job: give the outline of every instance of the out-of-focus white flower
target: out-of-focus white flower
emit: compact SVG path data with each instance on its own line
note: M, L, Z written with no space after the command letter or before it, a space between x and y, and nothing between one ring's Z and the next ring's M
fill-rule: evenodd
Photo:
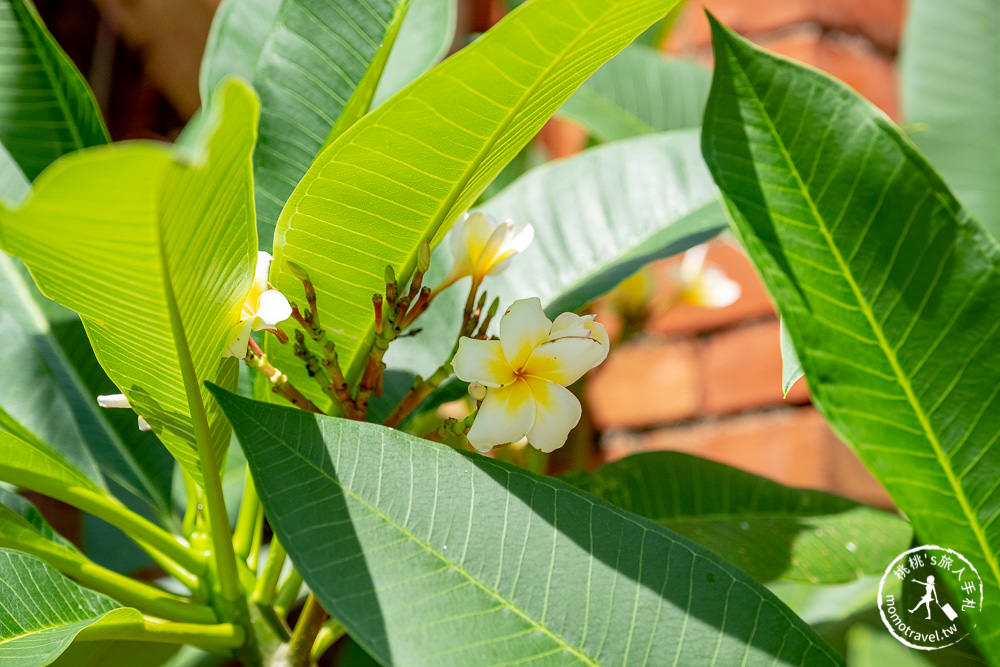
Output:
M291 307L287 299L281 292L268 288L268 274L273 257L267 252L259 251L255 271L254 279L242 310L240 323L235 326L229 343L223 356L242 358L246 356L251 331L258 331L275 328L278 324L291 316Z
M98 395L97 400L99 407L115 409L131 409L130 402L124 394L115 394L111 395ZM138 429L141 431L152 431L151 427L143 417L139 416L137 418Z
M481 212L477 212L470 214L465 214L448 235L454 264L449 274L434 291L438 291L467 276L472 276L474 283L478 284L488 275L496 275L506 269L513 257L527 248L533 240L534 230L530 224L518 229L510 220L497 224L492 218Z
M501 318L499 340L482 340L463 337L453 362L455 373L460 379L486 386L486 393L468 436L470 443L483 453L496 445L518 441L525 436L531 445L544 452L551 452L564 444L570 431L579 421L582 409L578 400L566 387L605 360L609 350L608 335L603 325L595 321L594 317L563 313L552 322L544 315L539 298L517 300Z
M706 263L708 245L702 244L687 251L682 258L681 265L676 275L679 285L679 297L681 301L696 306L708 308L719 308L731 305L739 298L741 291L739 283L729 279L721 269L710 263Z

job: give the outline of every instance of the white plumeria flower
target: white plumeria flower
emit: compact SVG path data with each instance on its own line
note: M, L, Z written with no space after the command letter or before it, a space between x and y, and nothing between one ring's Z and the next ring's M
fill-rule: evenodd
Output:
M130 403L127 397L123 394L115 394L111 395L99 395L96 399L100 408L120 409L131 409ZM151 427L143 417L139 416L137 418L138 429L141 431L152 431Z
M609 339L604 326L588 316L563 313L552 322L544 315L539 298L517 300L501 318L499 340L482 340L462 337L453 364L456 375L464 381L478 383L486 387L486 393L468 436L470 443L479 451L486 452L496 445L515 442L526 436L531 445L544 452L550 452L564 445L570 431L579 421L582 412L579 400L566 388L605 359L609 350Z
M240 323L234 328L230 343L224 352L224 356L242 358L246 356L251 332L275 328L277 324L291 317L291 307L286 297L279 290L268 289L268 274L273 257L267 252L259 251L252 286L243 306Z
M506 269L513 257L527 248L533 240L534 230L530 224L518 229L511 221L505 221L499 224L481 211L470 214L465 214L448 235L452 254L455 263L447 277L443 280L436 292L467 276L472 276L475 284L479 284L488 275L496 275Z
M696 306L708 308L719 308L728 306L736 302L741 293L740 284L727 277L725 273L715 265L706 262L708 247L706 243L687 250L682 259L680 268L676 275L680 289L679 296L681 301Z

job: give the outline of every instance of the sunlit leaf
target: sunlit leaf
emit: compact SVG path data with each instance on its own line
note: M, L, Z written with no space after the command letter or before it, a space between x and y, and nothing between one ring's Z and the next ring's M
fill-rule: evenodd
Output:
M1000 627L986 621L1000 615L1000 488L998 484L1000 415L1000 320L996 316L996 295L1000 293L1000 244L965 212L925 159L885 116L845 86L820 73L764 53L721 26L714 25L716 75L706 112L703 151L754 263L761 272L791 336L817 407L881 482L924 543L947 545L974 563L985 585L982 617L972 630L987 659L1000 659Z
M250 158L256 123L256 100L244 85L234 82L222 88L214 122L206 123L196 154L162 144L142 143L95 148L65 156L39 177L29 198L17 209L0 209L0 246L25 262L42 291L53 300L79 313L102 366L189 474L201 479L191 408L180 365L189 358L198 381L209 380L235 387L237 361L221 358L249 287L256 255ZM229 443L229 427L212 403L208 408L212 441L219 455ZM193 401L207 401L209 396L191 395Z
M392 265L400 278L406 279L414 269L419 248L424 241L436 242L513 156L533 137L547 119L586 77L674 4L674 0L535 0L504 19L468 47L443 62L347 130L320 154L285 206L275 235L276 284L288 294L301 294L301 285L287 270L286 259L308 270L323 304L323 322L333 330L341 364L350 382L357 378L374 335L371 296L384 290L385 265ZM311 383L290 351L284 348L272 350L284 371L301 386Z
M221 4L214 20L202 64L200 87L203 100L208 100L210 92L228 75L238 75L253 85L261 100L259 138L254 154L257 217L261 248L270 249L274 226L284 203L310 165L378 54L387 34L402 20L408 2L401 0L227 0ZM368 101L375 90L378 75L369 82Z

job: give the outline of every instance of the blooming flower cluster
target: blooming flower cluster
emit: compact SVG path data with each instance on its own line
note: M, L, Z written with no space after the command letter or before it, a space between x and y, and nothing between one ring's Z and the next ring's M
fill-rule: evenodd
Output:
M223 356L242 358L246 356L251 331L259 331L276 328L277 324L291 316L292 310L287 298L279 291L268 288L269 271L273 258L268 252L259 251L253 281L242 310L240 323L235 326L228 345Z
M562 446L581 417L581 405L575 395L566 388L604 360L609 352L609 339L604 326L588 316L563 313L552 322L544 315L539 298L517 300L506 312L500 322L499 340L481 340L463 337L453 361L454 373L461 379L485 387L485 395L468 437L471 444L482 453L496 445L514 442L526 436L529 444L544 452L550 452Z

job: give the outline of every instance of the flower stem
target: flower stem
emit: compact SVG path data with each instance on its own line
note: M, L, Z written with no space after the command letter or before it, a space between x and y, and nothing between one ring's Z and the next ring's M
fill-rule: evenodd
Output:
M251 339L249 343L249 350L245 362L249 367L265 375L271 384L271 391L282 396L291 403L301 409L320 414L323 412L293 385L289 382L288 377L268 361L265 354L256 342Z
M322 626L328 616L314 595L311 593L307 598L301 614L297 622L289 643L287 660L290 667L307 667L310 662L313 645Z
M244 644L247 635L242 627L231 624L209 624L175 623L145 616L139 619L112 612L105 617L80 631L74 641L104 641L111 640L152 642L178 644L190 644L202 647L227 648L238 648Z
M274 600L274 608L277 614L282 617L286 616L289 610L297 598L303 583L303 579L300 573L293 568L286 579L280 585Z
M274 603L278 581L287 557L287 552L276 536L271 542L266 563L256 582L252 595L252 601L259 605L268 606Z

